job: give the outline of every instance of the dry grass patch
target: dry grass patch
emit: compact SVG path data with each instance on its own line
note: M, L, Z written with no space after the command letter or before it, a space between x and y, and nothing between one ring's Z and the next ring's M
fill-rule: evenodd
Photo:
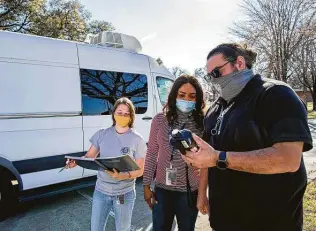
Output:
M315 231L316 229L316 179L308 184L307 189L305 193L304 200L304 231Z

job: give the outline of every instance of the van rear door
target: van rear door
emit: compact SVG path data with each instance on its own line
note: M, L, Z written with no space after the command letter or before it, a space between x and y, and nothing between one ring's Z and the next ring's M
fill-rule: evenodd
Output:
M20 33L0 32L0 49L1 53L0 64L1 73L0 78L0 157L11 161L21 176L24 190L67 181L81 177L82 170L78 168L63 171L59 173L60 169L65 165L64 155L82 155L83 147L82 139L83 139L81 111L80 83L76 43L35 36L25 35Z

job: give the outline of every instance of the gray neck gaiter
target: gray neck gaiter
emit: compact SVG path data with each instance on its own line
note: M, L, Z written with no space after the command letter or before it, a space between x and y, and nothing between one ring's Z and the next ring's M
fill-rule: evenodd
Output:
M228 101L228 102L237 96L243 89L246 85L252 78L254 75L252 70L250 69L245 69L245 70L234 72L230 74L217 78L211 78L211 82L218 91L221 97Z

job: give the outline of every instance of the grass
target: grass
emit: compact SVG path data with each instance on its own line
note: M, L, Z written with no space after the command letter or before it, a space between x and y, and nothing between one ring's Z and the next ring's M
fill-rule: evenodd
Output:
M311 102L307 102L307 110L309 111L313 111L313 103Z
M316 119L316 111L310 111L312 112L308 112L308 119Z
M316 180L310 182L307 187L304 198L304 231L315 231L316 229Z
M313 104L312 102L308 102L307 105L308 115L308 119L316 119L316 111L313 110Z

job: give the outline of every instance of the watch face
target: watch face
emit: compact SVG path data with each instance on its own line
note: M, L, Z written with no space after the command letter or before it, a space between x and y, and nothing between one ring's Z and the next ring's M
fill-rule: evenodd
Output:
M227 164L226 161L220 160L218 160L217 165L218 168L222 170L225 170L227 168Z

